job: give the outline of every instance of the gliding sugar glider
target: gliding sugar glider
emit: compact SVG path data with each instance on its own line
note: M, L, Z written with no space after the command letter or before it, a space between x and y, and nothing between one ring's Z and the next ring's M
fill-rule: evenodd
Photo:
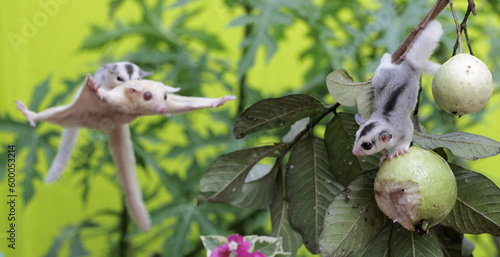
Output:
M159 82L147 80L132 80L110 90L104 89L97 85L90 74L88 74L80 93L75 101L71 105L52 107L38 113L28 110L22 102L16 101L18 109L23 112L30 124L34 127L36 121L45 121L65 127L83 127L103 130L108 134L111 153L117 169L117 175L125 196L127 207L132 218L142 231L150 230L151 222L148 213L144 204L136 173L134 156L128 123L141 115L166 114L192 111L197 109L215 107L223 105L226 101L236 99L232 96L227 96L220 98L210 98L188 97L170 94L180 89L167 86Z
M130 80L138 80L150 75L153 73L144 71L133 63L127 62L117 62L115 63L109 63L104 65L97 70L94 76L95 82L101 85L101 89L110 90ZM76 144L79 132L79 128L65 128L62 133L58 151L45 178L45 183L51 183L58 179L67 165L71 157L72 152ZM81 88L75 96L75 101L81 90Z
M382 164L387 158L392 159L407 152L412 140L413 130L413 124L410 118L410 114L416 106L422 71L434 75L440 65L428 60L434 50L438 46L439 39L443 32L440 23L432 20L420 34L407 54L405 60L399 64L392 63L390 54L385 54L376 70L372 80L372 85L374 89L374 98L373 111L369 119L365 121L360 115L356 114L355 119L360 126L356 134L356 138L352 152L356 156L373 154L383 150L383 155L380 161ZM393 147L393 152L389 153L388 149Z

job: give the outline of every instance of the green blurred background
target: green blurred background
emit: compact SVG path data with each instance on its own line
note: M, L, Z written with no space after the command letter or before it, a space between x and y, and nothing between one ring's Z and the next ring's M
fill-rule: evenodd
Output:
M2 79L0 93L0 135L2 162L6 157L7 145L16 145L17 182L16 229L16 250L7 248L7 192L5 167L1 169L0 216L0 250L8 256L204 256L204 251L198 238L200 234L270 234L270 224L267 210L242 210L231 206L207 204L196 207L197 184L204 171L217 156L224 152L275 141L287 131L267 132L239 142L232 137L232 125L239 111L261 99L293 93L308 93L329 104L334 103L326 90L325 76L334 69L346 68L359 82L370 78L382 53L394 51L410 30L432 7L434 1L288 1L284 0L246 1L215 0L141 1L128 0L90 1L51 0L23 1L3 1L0 10L0 75ZM15 107L14 99L29 104L35 102L38 111L54 105L69 103L86 73L94 73L102 64L119 60L136 62L143 69L155 73L150 78L181 89L181 95L216 97L229 94L238 95L239 99L214 110L203 110L166 119L161 117L142 117L131 124L140 182L154 225L151 231L141 234L124 214L121 193L107 149L107 138L99 131L82 130L73 158L59 181L49 185L42 181L57 149L61 128L42 122L33 130ZM439 110L430 93L430 78L425 76L421 121L432 133L445 133L457 130L484 135L500 142L499 101L497 82L493 98L484 110L474 115L457 119ZM499 58L500 15L498 1L476 1L479 16L470 18L469 29L475 54L489 66L495 79L500 75ZM435 55L435 61L444 62L450 56L456 36L450 11L447 7L439 18L446 30L441 45ZM500 156L468 163L470 169L482 173L500 186ZM495 256L496 248L490 235L468 236L477 246L473 256ZM466 1L456 1L455 6L460 20L466 8ZM310 256L303 248L299 256Z

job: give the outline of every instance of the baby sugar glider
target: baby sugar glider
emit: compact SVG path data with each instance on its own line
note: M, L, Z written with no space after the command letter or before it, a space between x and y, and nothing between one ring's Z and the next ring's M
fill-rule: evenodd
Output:
M441 65L428 61L436 47L443 32L440 23L432 20L420 34L407 54L405 60L399 64L392 63L390 54L385 54L376 70L372 80L372 84L374 91L374 102L372 114L366 122L360 115L356 114L355 119L360 126L356 133L356 137L352 153L357 156L374 154L383 150L383 155L380 161L382 164L387 158L391 159L407 153L412 140L414 126L409 116L416 106L421 76L423 72L433 75ZM387 150L393 146L392 154Z
M95 83L100 84L102 89L110 90L127 82L133 80L139 80L147 76L149 76L153 73L144 71L137 66L136 64L128 62L118 62L114 63L108 63L99 68L94 75ZM71 157L72 152L76 144L79 132L79 128L64 128L62 133L58 151L45 178L45 183L51 183L58 179L66 167ZM74 98L75 101L82 89L81 87Z

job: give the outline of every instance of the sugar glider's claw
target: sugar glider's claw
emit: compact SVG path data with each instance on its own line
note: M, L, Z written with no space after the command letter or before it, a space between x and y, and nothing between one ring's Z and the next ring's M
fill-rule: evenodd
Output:
M15 101L18 110L20 110L27 119L30 124L30 126L35 127L36 125L35 121L34 121L32 116L31 116L30 112L26 106L25 104L18 100Z
M225 102L236 99L236 96L228 95L229 96L225 96L221 98L220 99L219 101L214 103L212 106L214 108L215 108L224 104Z
M379 165L381 166L389 157L385 155L383 155L380 160Z
M409 153L409 150L406 148L403 148L401 149L396 150L396 148L393 153L389 155L389 159L391 160L395 157L398 158L396 157L406 154L404 153Z

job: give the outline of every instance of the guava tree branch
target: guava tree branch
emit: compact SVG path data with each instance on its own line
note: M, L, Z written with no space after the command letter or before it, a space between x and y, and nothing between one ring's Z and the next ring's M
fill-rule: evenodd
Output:
M453 49L453 55L457 54L457 50L460 46L460 41L461 33L463 30L469 50L469 51L471 55L474 55L472 49L467 29L467 21L470 14L471 12L473 15L477 15L476 14L475 4L473 0L468 0L468 7L463 20L461 24L460 25L460 32L456 42Z
M437 0L436 4L433 7L429 12L422 20L420 23L415 26L411 32L403 42L393 54L392 57L392 63L400 63L405 60L406 54L411 48L414 42L423 29L426 27L428 23L436 18L446 6L449 0Z

